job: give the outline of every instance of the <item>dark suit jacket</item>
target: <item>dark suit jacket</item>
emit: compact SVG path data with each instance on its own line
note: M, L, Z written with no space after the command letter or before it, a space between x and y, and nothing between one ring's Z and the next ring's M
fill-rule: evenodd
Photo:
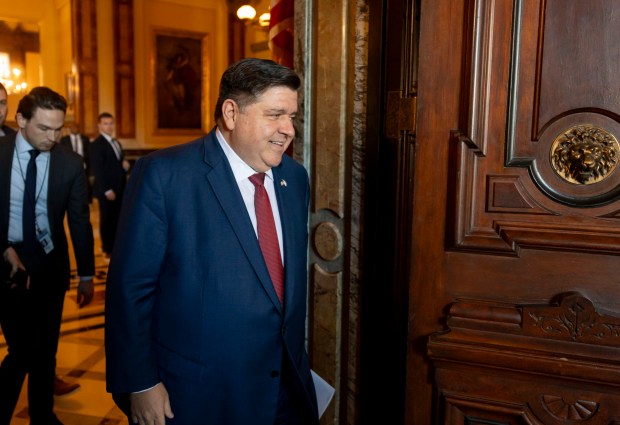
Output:
M203 417L201 423L239 425L273 425L279 393L279 377L283 355L293 366L293 379L301 399L309 411L316 412L316 398L304 345L307 284L307 227L309 192L308 175L303 167L285 155L280 166L273 169L276 194L282 223L285 266L285 310L280 304L271 281L251 222L230 166L213 132L190 143L158 151L139 160L132 173L124 199L115 250L110 266L106 291L106 328L107 390L113 393L126 393L150 388L162 379L161 370L201 384L201 402L208 406L209 417Z
M86 175L89 176L90 174L90 142L88 138L83 134L78 135L82 143L83 149L83 160L84 162ZM64 146L72 150L73 148L71 141L70 135L66 135L60 139L59 143Z
M0 127L1 128L5 135L6 136L8 136L16 133L16 130L4 124Z
M91 170L94 177L93 194L99 198L104 197L105 192L111 189L114 190L118 200L120 200L124 191L126 183L126 172L122 166L122 161L119 161L113 148L103 135L99 135L91 144L90 156Z
M87 195L87 187L81 157L71 151L55 147L50 152L50 158L48 182L48 199L47 208L50 231L54 245L54 250L50 255L55 255L58 261L57 268L62 276L53 276L58 280L64 283L68 288L70 276L70 266L67 240L64 227L64 218L66 212L77 264L79 276L94 276L93 232L91 227ZM0 252L4 252L8 246L8 233L10 202L11 171L14 154L16 135L0 137Z

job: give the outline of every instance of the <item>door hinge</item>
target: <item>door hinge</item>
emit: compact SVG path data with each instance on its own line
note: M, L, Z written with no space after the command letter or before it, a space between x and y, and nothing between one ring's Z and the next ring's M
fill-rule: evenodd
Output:
M402 91L389 91L387 98L387 104L385 124L385 136L388 138L399 139L401 131L404 131L415 134L416 128L416 96L410 96L402 97Z

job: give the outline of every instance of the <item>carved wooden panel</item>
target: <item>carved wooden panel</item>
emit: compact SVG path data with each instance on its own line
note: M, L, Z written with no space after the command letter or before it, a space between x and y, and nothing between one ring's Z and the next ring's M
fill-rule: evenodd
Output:
M114 53L115 63L114 72L115 76L116 126L116 133L118 137L135 138L135 90L134 67L134 47L133 0L114 0L113 5L114 27Z
M471 301L458 301L451 306L447 332L431 335L427 352L434 363L440 410L444 423L455 424L477 423L520 424L610 424L620 419L620 375L618 329L620 314L598 310L587 297L575 292L561 293L550 305L513 305Z
M98 66L97 43L96 0L72 0L71 5L72 10L73 46L75 66L77 70L75 112L76 121L81 124L84 132L90 136L98 134L97 120L99 96L97 70Z
M523 247L620 255L620 168L616 167L620 159L620 81L617 77L620 59L617 43L619 34L614 17L620 14L620 3L614 0L597 0L593 2L554 0L515 0L511 2L492 0L470 1L471 10L463 84L462 129L451 132L452 172L450 181L453 195L452 226L449 237L450 247L457 250L489 252L517 256Z

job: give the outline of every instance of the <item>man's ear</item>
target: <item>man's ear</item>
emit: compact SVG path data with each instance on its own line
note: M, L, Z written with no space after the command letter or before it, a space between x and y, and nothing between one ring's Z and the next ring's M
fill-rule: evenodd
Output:
M16 122L21 129L25 128L26 125L28 120L24 118L20 112L17 112L15 118L16 118Z
M238 112L239 114L238 105L231 99L226 99L222 105L222 120L224 125L227 130L232 130L235 128L235 124L238 118Z

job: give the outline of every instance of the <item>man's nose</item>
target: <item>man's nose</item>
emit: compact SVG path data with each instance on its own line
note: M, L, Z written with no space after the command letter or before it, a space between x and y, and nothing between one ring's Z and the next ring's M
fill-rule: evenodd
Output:
M293 120L289 118L287 118L282 121L284 121L281 127L281 132L291 137L295 137L295 128L293 124Z
M60 135L60 131L59 130L55 130L52 129L48 130L47 130L46 134L49 140L56 142L58 139Z

